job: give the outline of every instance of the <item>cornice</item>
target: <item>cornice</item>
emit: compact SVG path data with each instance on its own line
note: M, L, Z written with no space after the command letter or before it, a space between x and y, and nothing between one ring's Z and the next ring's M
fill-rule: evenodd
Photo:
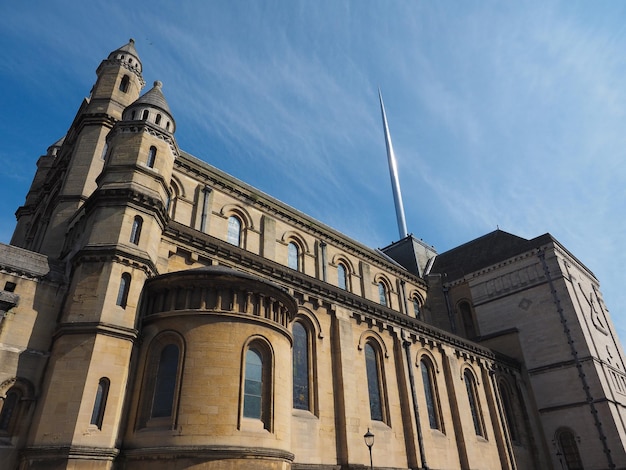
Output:
M391 329L399 327L408 329L413 342L420 341L420 336L450 345L460 350L467 351L478 356L505 362L515 368L519 368L518 363L513 359L457 336L429 325L411 317L302 273L296 271L206 234L197 231L176 222L170 221L163 234L174 244L190 251L203 253L217 258L221 264L265 277L290 289L296 298L300 297L330 308L332 303L339 304L353 312L352 317L358 322L369 322L385 329Z

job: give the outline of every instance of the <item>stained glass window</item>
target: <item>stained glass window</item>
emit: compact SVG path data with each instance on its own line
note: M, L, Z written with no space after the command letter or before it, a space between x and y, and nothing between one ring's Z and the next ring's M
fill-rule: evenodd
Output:
M420 362L421 369L428 414L430 427L432 429L441 429L440 423L439 414L433 371L432 367L428 361L422 359Z
M476 391L476 384L474 379L472 375L466 370L464 376L468 397L470 408L471 413L476 435L483 436L484 438L484 433L482 423L482 419L480 415L480 408L478 399Z
M293 407L298 409L310 410L309 387L309 354L308 333L304 326L299 322L294 322L293 327L294 344L293 347Z
M370 414L372 420L383 421L383 411L381 396L381 388L379 372L378 355L372 346L367 342L364 349L365 351L366 369L368 386L368 390L370 406Z

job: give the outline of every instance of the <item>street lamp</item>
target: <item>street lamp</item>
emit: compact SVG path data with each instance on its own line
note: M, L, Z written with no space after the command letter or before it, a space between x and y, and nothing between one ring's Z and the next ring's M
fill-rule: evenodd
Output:
M367 431L364 435L364 439L365 443L369 450L370 460L370 469L373 470L372 452L372 448L374 444L374 434L370 431L369 427Z

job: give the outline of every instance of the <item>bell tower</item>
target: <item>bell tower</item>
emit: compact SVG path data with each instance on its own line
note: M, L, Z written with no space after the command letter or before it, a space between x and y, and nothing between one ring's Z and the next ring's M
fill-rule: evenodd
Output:
M89 461L93 468L110 468L118 452L125 396L131 367L131 357L138 335L138 301L146 280L156 275L159 242L168 217L169 184L179 150L174 136L175 122L163 93L161 82L155 82L154 87L125 108L103 142L107 149L101 170L95 180L96 187L67 225L67 241L64 251L72 273L67 302L61 314L47 373L29 437L29 446L24 453L28 468L45 468L68 449L75 449L73 460ZM119 90L110 87L114 77L101 75L92 97L116 95ZM117 106L113 99L103 99L99 105L111 111ZM61 407L64 422L70 424L58 427ZM115 51L115 60L123 60Z
M30 194L26 204L17 210L18 224L11 244L47 254L54 259L64 256L63 248L70 221L96 188L96 179L102 170L107 152L106 136L120 119L125 108L136 100L145 83L142 77L142 64L135 49L134 40L130 39L129 43L111 52L96 70L97 79L89 97L84 99L52 162L38 165L45 175L37 174L36 179L46 181L37 187L37 194Z

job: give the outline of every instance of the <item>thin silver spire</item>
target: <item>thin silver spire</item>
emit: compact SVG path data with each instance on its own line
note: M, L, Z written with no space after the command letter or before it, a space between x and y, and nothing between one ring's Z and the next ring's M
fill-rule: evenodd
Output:
M393 193L397 221L400 239L406 238L408 235L399 181L396 161L388 126L384 105L381 92L379 87L378 91L385 137L390 175Z

